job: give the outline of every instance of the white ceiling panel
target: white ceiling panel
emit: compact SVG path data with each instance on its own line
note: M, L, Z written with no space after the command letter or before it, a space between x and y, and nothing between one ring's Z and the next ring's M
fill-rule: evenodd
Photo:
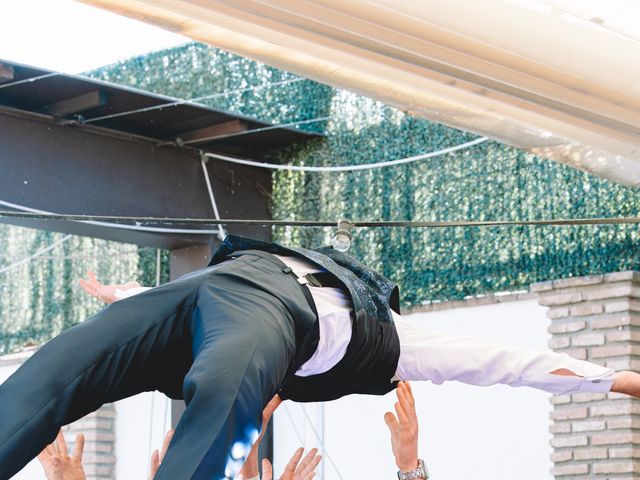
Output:
M628 185L640 186L640 21L640 2L635 0L405 0L155 0L81 0L87 3L152 23L221 48L326 83L375 98L420 117L471 131Z

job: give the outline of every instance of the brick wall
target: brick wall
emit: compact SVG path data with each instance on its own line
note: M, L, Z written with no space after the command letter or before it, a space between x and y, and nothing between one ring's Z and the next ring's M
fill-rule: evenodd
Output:
M610 274L582 277L532 284L532 291L537 292L540 304L550 307L547 314L552 321L548 331L553 335L548 345L554 350L616 369L640 371L640 274L636 272L619 272ZM552 397L551 427L554 465L553 474L558 479L640 479L640 401L618 394L578 393Z
M70 451L72 451L77 433L83 433L85 437L83 463L86 480L115 480L115 421L116 411L113 404L106 404L96 411L67 426L63 430Z

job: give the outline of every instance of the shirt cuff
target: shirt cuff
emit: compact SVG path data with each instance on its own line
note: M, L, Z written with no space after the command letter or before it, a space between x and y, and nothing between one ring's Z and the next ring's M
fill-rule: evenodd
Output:
M144 292L151 289L151 287L136 287L125 290L116 289L114 293L115 297L119 300L127 298Z

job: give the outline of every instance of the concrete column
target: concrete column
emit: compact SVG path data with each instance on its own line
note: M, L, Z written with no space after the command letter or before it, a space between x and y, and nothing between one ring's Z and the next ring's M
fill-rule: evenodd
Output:
M619 370L640 370L640 273L630 271L565 279L534 284L531 289L538 293L540 304L550 307L547 314L551 321L549 346L556 351ZM577 393L552 397L551 427L554 465L553 474L558 479L640 479L640 401L618 394Z

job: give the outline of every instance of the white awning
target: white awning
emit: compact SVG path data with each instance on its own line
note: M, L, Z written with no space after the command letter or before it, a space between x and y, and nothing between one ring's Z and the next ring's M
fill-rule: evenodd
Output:
M487 136L497 140L628 185L640 185L640 1L631 0L305 0L81 0L87 3L139 19L233 52L323 82L384 101L411 114Z

